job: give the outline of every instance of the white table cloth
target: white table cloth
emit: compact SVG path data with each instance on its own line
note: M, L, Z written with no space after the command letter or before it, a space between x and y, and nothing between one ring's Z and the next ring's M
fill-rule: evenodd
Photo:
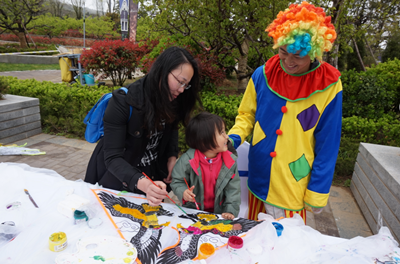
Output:
M118 233L97 200L91 189L96 189L100 187L80 181L71 181L67 180L52 170L33 168L25 164L9 163L0 163L0 224L9 221L13 221L20 232L15 239L7 243L0 244L0 264L54 263L58 254L76 252L76 244L80 239L95 236L112 236L119 237ZM264 213L258 216L265 221L252 229L244 238L244 247L238 252L233 254L228 251L226 247L217 250L215 254L205 261L209 263L287 263L375 263L376 259L380 261L394 260L399 257L400 249L387 228L383 227L379 234L365 238L357 237L350 240L323 235L310 227L306 226L300 218L284 219L279 221L284 227L282 235L278 237L271 222L276 221ZM103 221L102 225L94 229L85 224L74 225L74 218L69 218L57 211L57 205L72 193L89 200L92 212ZM67 233L68 247L62 252L53 252L49 250L48 240L50 235L61 231ZM259 256L249 252L259 244L263 251ZM35 208L23 189L27 189L39 207ZM13 202L20 202L21 206L13 210L5 207Z

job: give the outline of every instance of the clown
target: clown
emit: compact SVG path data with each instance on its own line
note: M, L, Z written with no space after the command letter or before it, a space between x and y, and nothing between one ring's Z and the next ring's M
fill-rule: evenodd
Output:
M271 58L254 72L249 82L238 111L235 124L229 132L229 137L235 149L242 144L248 135L252 134L249 153L248 187L249 191L249 219L256 220L259 212L266 212L276 218L291 217L297 212L306 221L306 207L318 214L327 203L340 143L342 111L342 87L339 71L327 63L322 62L323 52L331 49L336 36L334 27L322 9L303 1L302 5L294 4L279 14L266 30L274 40L274 47L279 49L278 54Z

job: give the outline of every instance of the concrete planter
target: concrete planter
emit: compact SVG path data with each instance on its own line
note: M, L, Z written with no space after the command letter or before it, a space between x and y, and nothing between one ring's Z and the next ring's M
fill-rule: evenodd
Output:
M387 226L396 240L400 242L400 148L374 144L360 143L359 152L355 166L351 184L351 189L358 204L373 233L376 234L381 226Z
M27 97L5 94L4 100L0 100L0 143L6 144L21 140L40 133L42 131L41 127L39 102L38 98Z

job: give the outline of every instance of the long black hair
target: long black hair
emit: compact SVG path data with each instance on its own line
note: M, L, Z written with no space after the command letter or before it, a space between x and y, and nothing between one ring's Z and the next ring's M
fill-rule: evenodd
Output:
M149 131L151 131L160 124L161 120L165 120L166 123L173 124L175 128L181 121L185 127L189 121L191 114L194 109L197 101L201 107L201 101L199 96L200 84L199 68L197 62L193 57L186 49L174 46L167 49L162 53L159 56L153 64L147 76L147 79L145 85L145 112L146 126ZM194 73L189 84L192 86L181 94L171 102L171 93L168 84L168 77L171 71L175 70L184 63L190 64L193 68Z

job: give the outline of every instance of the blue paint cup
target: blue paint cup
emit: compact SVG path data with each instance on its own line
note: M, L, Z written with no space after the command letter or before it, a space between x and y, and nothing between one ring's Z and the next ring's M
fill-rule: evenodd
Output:
M278 237L281 236L282 232L284 228L283 227L280 223L274 222L272 222L272 223L276 230Z

